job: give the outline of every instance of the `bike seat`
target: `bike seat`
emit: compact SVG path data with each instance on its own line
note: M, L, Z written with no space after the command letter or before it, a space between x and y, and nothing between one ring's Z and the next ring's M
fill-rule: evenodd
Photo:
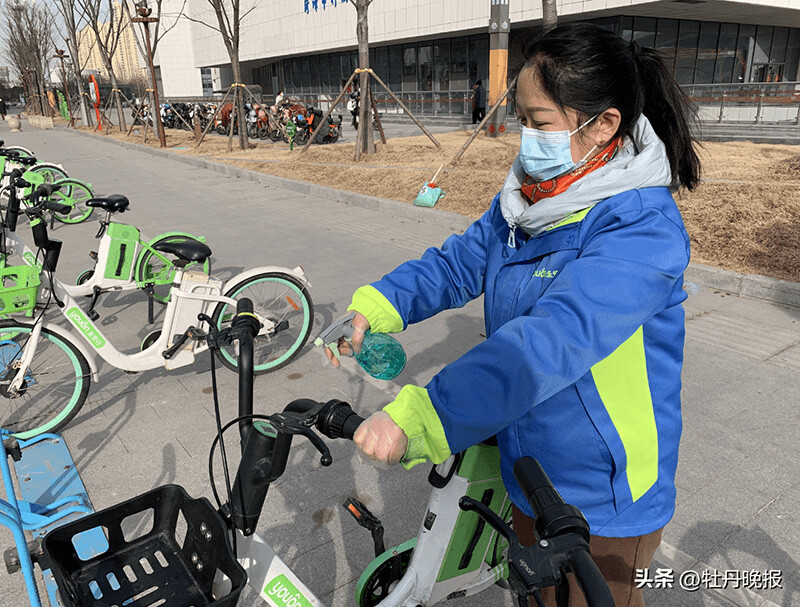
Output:
M91 199L86 202L86 205L90 207L98 207L110 212L123 212L128 208L130 203L126 196L118 194L114 194L106 197L96 197Z
M35 165L38 161L35 157L14 157L13 162L20 164L24 166L31 166Z
M153 246L154 249L161 252L173 254L181 260L187 262L196 262L203 263L212 253L211 249L205 244L193 239L180 240L177 236L176 239L171 241L159 243Z

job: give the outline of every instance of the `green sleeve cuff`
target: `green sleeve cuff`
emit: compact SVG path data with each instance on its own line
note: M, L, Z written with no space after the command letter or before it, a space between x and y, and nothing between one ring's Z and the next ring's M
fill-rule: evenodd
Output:
M352 302L346 311L355 311L365 316L370 324L370 331L374 333L390 333L399 332L404 329L404 323L398 312L385 296L372 285L361 286L353 295Z
M440 420L426 389L412 385L405 385L401 390L395 400L383 409L404 432L408 439L408 447L402 462L403 466L408 469L427 460L437 464L444 462L451 454L445 433Z

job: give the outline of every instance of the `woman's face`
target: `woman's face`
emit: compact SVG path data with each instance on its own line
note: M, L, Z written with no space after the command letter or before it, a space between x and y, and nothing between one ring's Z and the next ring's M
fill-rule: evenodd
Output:
M516 103L516 114L522 126L547 131L574 131L583 123L575 110L558 106L542 89L535 75L535 70L529 66L520 73L517 86ZM571 154L573 161L577 163L587 156L594 147L596 151L609 143L616 132L619 125L620 115L617 109L612 108L602 113L592 122L570 137Z

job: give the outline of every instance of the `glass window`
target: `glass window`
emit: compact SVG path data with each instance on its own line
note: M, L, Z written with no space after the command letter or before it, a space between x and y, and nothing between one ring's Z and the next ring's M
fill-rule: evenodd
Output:
M484 87L488 89L489 71L489 43L488 34L477 36L471 36L469 40L469 78L468 89L478 80L483 80Z
M629 42L631 41L633 32L633 17L622 16L621 19L621 29L620 34L622 38Z
M656 25L656 19L648 17L636 17L634 20L634 26L632 40L634 40L644 47L655 47Z
M302 81L302 90L303 94L311 92L312 86L312 76L315 76L317 70L314 70L314 74L311 73L310 59L306 57L302 59L301 75Z
M437 91L448 91L450 83L449 75L450 61L450 40L444 40L435 43L433 46L434 52L434 70L433 89Z
M403 45L402 50L403 54L402 83L402 91L412 91L416 90L417 84L417 60L416 58L417 50L415 45Z
M667 65L674 71L675 60L677 53L677 47L679 27L679 21L674 19L658 19L657 28L657 34L655 40L655 48L659 49L664 55Z
M389 65L389 79L384 79L390 89L394 92L399 92L402 87L402 80L403 58L402 49L400 45L394 45L389 47L388 51Z
M300 94L302 91L301 67L301 63L299 59L292 59L292 82L295 94Z
M789 32L789 28L783 27L776 27L774 33L769 58L769 63L780 64L786 63L786 53L788 44Z
M450 86L451 90L468 90L470 87L468 80L468 38L455 38L451 40L450 65Z
M796 81L800 80L800 29L792 29L789 35L788 41L786 61L786 67L784 71L784 80L791 81Z
M590 22L615 33L618 31L619 18L615 17L606 17L594 19Z
M700 26L699 43L698 48L694 82L698 84L709 84L713 82L720 26L719 22L702 22Z
M388 47L381 47L376 50L374 68L377 75L388 84L389 76L389 62Z
M752 62L752 55L755 44L755 40L756 26L747 24L741 24L739 30L734 63L734 68L732 82L736 83L749 82L750 80L749 70Z
M764 64L768 63L771 48L771 44L774 30L773 26L765 26L761 25L757 27L756 42L753 54L753 65Z
M432 90L433 64L433 47L430 45L420 45L418 49L418 90L428 91Z
M340 73L340 79L346 81L350 76L354 72L350 64L350 58L349 53L343 53L339 55Z
M314 59L313 64L318 71L319 87L319 92L328 93L334 92L333 89L336 88L337 93L340 87L334 87L333 83L331 81L329 70L329 63L325 54L318 59Z
M714 83L727 83L732 82L736 51L736 44L739 26L732 23L722 23L720 29L719 38L717 48L717 57L715 66Z
M675 73L678 84L692 84L694 80L695 65L697 56L698 40L700 28L699 22L695 21L681 21L680 24Z
M329 73L336 92L339 92L345 81L341 79L340 66L338 54L334 53L330 53L326 59L329 64Z

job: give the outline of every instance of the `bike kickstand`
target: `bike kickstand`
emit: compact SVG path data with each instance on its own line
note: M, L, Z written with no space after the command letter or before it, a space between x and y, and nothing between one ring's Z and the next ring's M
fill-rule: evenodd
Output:
M154 321L154 288L152 284L148 284L145 288L145 290L148 296L148 324L152 324Z

